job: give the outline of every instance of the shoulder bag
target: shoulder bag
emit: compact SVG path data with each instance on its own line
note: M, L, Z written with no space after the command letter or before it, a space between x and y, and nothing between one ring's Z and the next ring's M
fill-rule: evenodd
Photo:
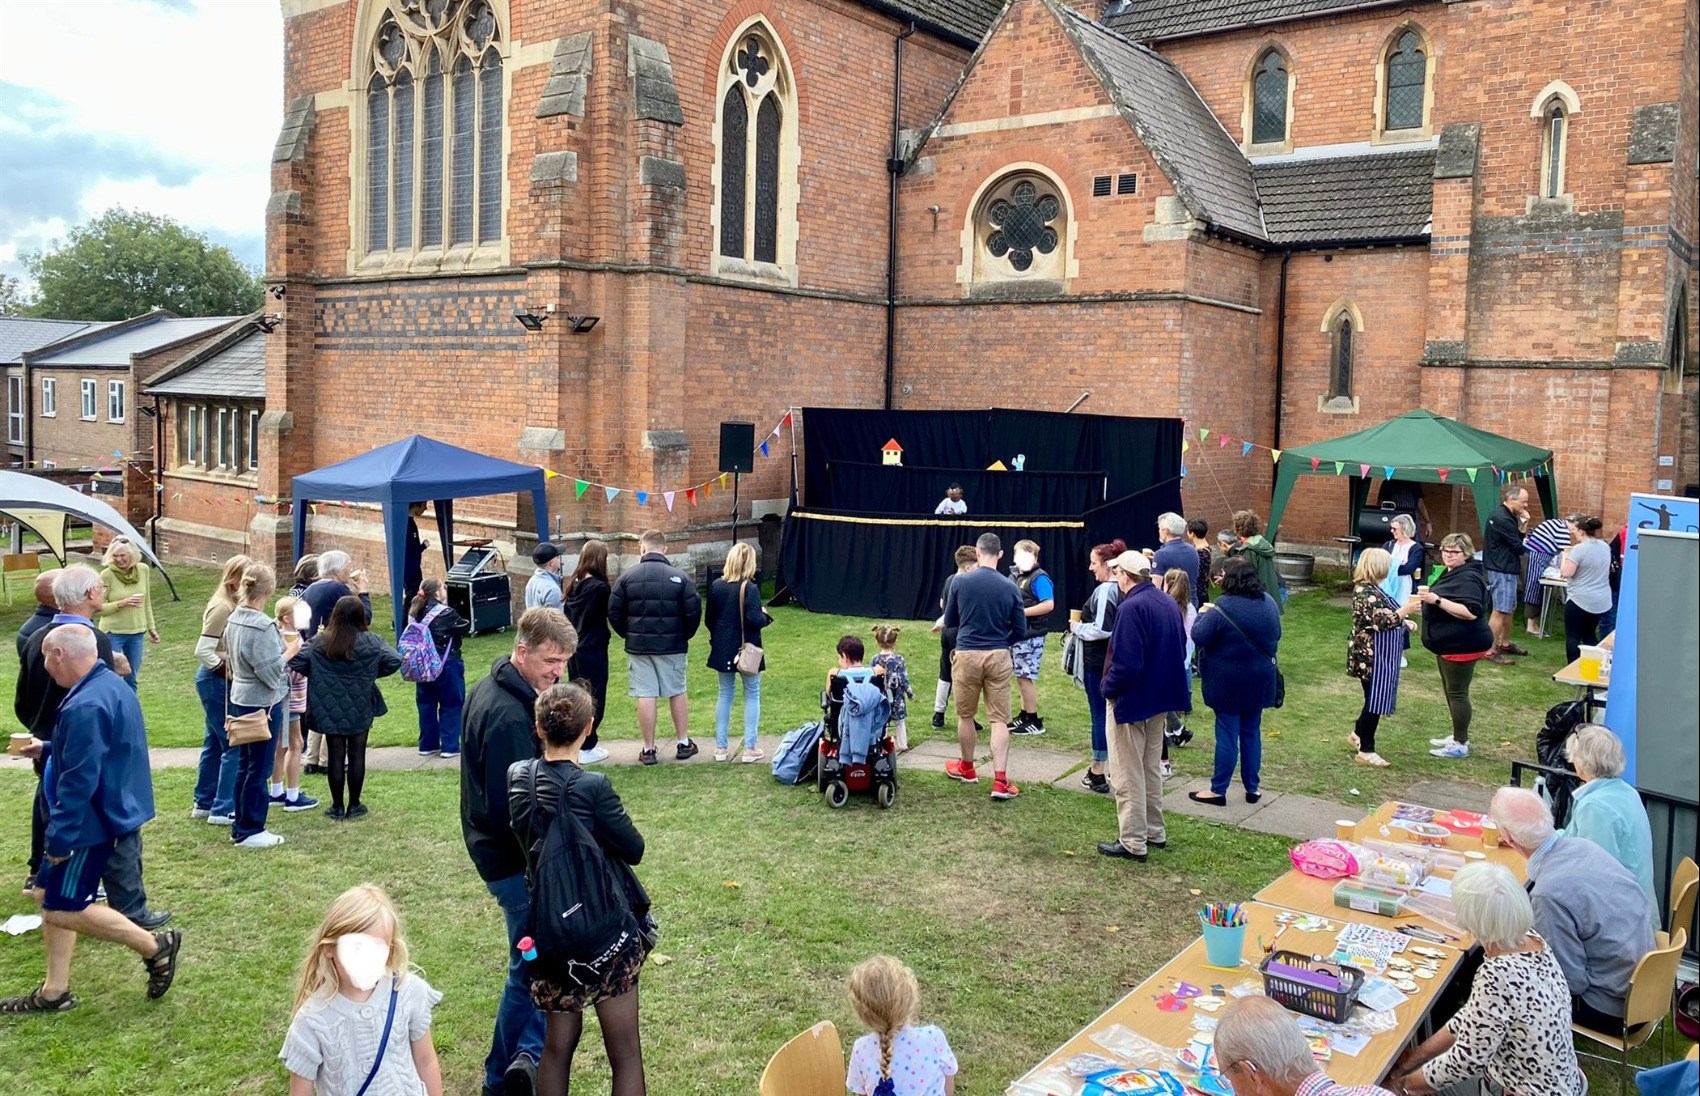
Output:
M233 672L226 684L225 709L225 730L229 746L240 746L269 741L272 736L269 709L263 708L237 716L231 715L229 697L234 678Z
M738 606L740 625L740 644L734 662L734 669L741 674L758 674L761 670L764 658L764 649L747 641L745 627L745 594L748 583L747 579L739 585Z
M1278 709L1284 706L1285 692L1284 677L1275 655L1263 649L1255 643L1222 607L1218 601L1214 609L1222 615L1253 651L1267 657L1275 668L1275 681L1274 700L1270 707Z
M399 974L392 975L391 996L381 1039L371 1070L354 1096L365 1096L381 1067L393 1026L399 993Z

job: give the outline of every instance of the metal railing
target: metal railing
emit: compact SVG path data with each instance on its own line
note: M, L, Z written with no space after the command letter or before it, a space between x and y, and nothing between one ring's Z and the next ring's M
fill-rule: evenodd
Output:
M1655 892L1659 902L1658 922L1662 924L1668 915L1670 904L1669 886L1676 867L1684 854L1700 861L1700 839L1687 851L1678 848L1678 829L1690 833L1700 832L1700 802L1637 788L1651 825L1655 825L1654 841L1655 857L1663 850L1662 870L1656 869L1654 875ZM1522 788L1525 773L1554 778L1577 779L1573 771L1546 766L1530 761L1512 760L1510 785ZM1692 960L1700 957L1700 948L1695 941L1695 925L1688 927L1690 943L1684 956ZM1659 840L1655 819L1663 819L1663 841Z

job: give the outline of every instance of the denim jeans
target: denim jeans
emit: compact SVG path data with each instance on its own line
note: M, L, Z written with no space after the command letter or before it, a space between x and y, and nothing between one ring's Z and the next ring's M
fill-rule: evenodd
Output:
M224 728L227 683L221 675L204 667L197 669L195 684L205 717L205 733L194 794L194 807L210 811L215 816L232 816L234 811L234 796L239 760L237 754L229 749Z
M532 1003L518 942L525 934L530 898L524 874L520 874L500 880L486 882L486 886L503 911L508 941L508 975L499 1003L490 1052L485 1064L486 1085L500 1091L504 1073L517 1054L524 1053L541 1061L546 1017Z
M416 705L419 717L418 751L425 753L440 752L453 755L460 750L461 718L466 696L464 661L457 655L445 661L439 677L434 681L416 683Z
M760 721L760 701L761 675L719 671L719 691L716 708L715 725L715 737L717 750L728 749L730 719L737 679L742 678L744 694L744 749L749 750L756 748Z
M146 633L109 633L115 654L123 654L129 662L131 672L123 678L133 689L137 689L137 680L141 666L146 637Z
M1101 694L1102 673L1095 673L1089 670L1084 672L1084 686L1091 718L1091 744L1093 761L1099 763L1107 762L1108 757L1108 745L1106 733L1107 708L1105 699Z
M286 733L287 702L286 698L269 707L268 716L273 737L268 740L227 748L227 754L235 754L237 759L237 778L234 787L234 819L231 839L236 843L265 830L269 805L268 782L275 760L276 746L280 736ZM254 706L231 704L228 710L233 717L265 709Z
M1243 711L1216 710L1215 715L1215 751L1211 790L1214 795L1225 795L1237 764L1240 770L1242 783L1247 793L1257 793L1259 786L1261 755L1261 726L1262 708Z

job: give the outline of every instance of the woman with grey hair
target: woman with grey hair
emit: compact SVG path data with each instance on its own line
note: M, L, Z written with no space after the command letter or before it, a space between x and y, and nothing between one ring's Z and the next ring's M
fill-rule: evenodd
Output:
M1233 1000L1223 1012L1215 1032L1214 1047L1220 1073L1232 1085L1235 1096L1392 1096L1387 1090L1374 1086L1348 1086L1335 1083L1318 1065L1307 1038L1290 1012L1267 996L1252 996Z
M1565 755L1584 782L1574 793L1569 821L1559 832L1566 836L1588 838L1613 856L1637 879L1653 910L1659 909L1653 883L1651 826L1638 791L1621 777L1627 761L1621 741L1609 728L1598 724L1583 724L1565 743Z
M1381 586L1397 604L1404 604L1414 591L1417 578L1424 573L1425 548L1416 538L1416 525L1412 517L1406 514L1398 514L1393 519L1390 526L1392 537L1383 547L1392 557L1388 576Z
M1544 1096L1581 1096L1588 1090L1570 1037L1570 992L1564 974L1547 943L1533 931L1533 910L1528 894L1507 868L1496 863L1467 863L1454 877L1452 895L1460 925L1479 939L1484 955L1463 1007L1437 1033L1404 1054L1394 1068L1394 1090L1401 1096L1440 1092L1450 1096L1486 1096L1504 1093L1540 1093Z

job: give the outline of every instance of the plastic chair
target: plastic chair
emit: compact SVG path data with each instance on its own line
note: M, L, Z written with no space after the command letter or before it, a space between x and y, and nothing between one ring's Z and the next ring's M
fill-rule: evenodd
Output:
M789 1041L773 1055L760 1077L759 1096L844 1096L846 1069L843 1048L834 1024L829 1021L822 1021Z
M1626 1007L1625 1030L1622 1035L1612 1035L1595 1031L1577 1023L1572 1024L1573 1034L1600 1044L1618 1052L1619 1058L1589 1053L1578 1047L1576 1054L1602 1061L1617 1061L1620 1067L1620 1094L1626 1092L1630 1070L1628 1058L1630 1052L1645 1045L1669 1013L1680 959L1688 937L1685 930L1678 928L1669 936L1669 943L1645 954L1632 973Z
M33 586L34 577L40 572L39 553L24 552L4 555L3 565L0 569L0 583L3 587L8 605L12 604L14 584L27 577Z
M1684 857L1673 874L1669 886L1671 913L1668 932L1673 933L1678 929L1692 930L1696 907L1696 899L1700 894L1700 867L1693 858ZM1664 1057L1668 1058L1670 1031L1667 1027L1661 1046L1664 1051ZM1668 942L1668 934L1656 934L1660 947ZM1675 993L1673 989L1673 1009L1675 1006Z

